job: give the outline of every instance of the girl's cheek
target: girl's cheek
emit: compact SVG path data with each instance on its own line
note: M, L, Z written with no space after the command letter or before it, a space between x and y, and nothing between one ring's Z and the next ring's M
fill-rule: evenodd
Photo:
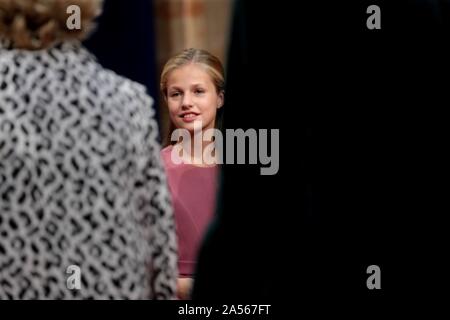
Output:
M176 110L172 110L169 112L172 119L175 120L177 119L177 114Z
M175 104L171 104L169 107L169 111L172 115L173 114L177 113L178 108L177 107Z

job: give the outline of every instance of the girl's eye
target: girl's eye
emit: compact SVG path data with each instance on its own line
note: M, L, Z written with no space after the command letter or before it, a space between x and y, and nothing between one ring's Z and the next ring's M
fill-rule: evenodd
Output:
M197 94L201 94L204 93L204 90L200 89L199 89L195 90L196 95Z
M174 92L170 94L170 97L177 97L181 94L178 92Z

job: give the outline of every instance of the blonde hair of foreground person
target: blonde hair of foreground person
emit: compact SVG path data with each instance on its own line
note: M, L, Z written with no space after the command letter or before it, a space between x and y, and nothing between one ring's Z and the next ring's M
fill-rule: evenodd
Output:
M68 40L82 40L93 30L94 26L93 20L101 14L103 0L0 0L0 39L4 39L10 42L12 47L17 49L38 50L50 47L56 43ZM71 5L75 5L80 8L81 16L81 28L72 30L67 27L67 22L72 13L67 13L68 9Z

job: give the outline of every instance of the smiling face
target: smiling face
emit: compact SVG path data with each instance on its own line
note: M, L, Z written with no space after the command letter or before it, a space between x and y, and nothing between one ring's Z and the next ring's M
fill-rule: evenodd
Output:
M190 63L172 70L167 79L167 101L170 118L175 127L179 129L186 129L193 133L194 129L194 122L201 121L203 131L215 127L217 109L223 106L223 92L218 92L211 77L201 65L196 63Z

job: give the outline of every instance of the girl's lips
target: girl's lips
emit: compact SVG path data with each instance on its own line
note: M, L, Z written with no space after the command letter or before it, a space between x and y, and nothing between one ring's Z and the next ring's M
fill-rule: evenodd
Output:
M181 116L182 120L185 122L192 122L196 120L198 116L199 115L192 113L188 113L190 114L187 114L183 116Z

